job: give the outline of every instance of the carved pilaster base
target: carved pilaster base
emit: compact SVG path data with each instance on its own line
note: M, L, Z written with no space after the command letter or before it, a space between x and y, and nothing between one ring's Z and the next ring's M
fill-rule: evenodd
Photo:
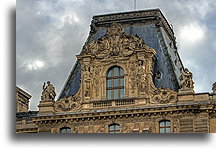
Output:
M54 114L55 110L54 112L54 102L56 101L50 100L44 100L40 101L40 102L38 106L39 108L39 113L37 113L41 115L50 114Z
M180 89L178 93L178 94L183 95L188 95L196 93L195 92L193 89L189 88L187 89Z
M178 95L178 100L179 102L194 101L194 93L195 93L193 89L185 89L183 90L179 90Z

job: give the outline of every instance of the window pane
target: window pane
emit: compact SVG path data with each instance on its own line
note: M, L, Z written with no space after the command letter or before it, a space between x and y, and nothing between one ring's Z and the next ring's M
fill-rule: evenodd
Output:
M168 121L166 121L166 126L170 126L170 122Z
M166 133L170 133L170 128L166 128Z
M124 96L124 72L122 68L117 66L115 66L111 68L107 74L107 79L106 83L108 84L106 84L107 90L107 99L116 99L123 98Z
M112 80L107 80L107 87L112 87Z
M107 76L110 77L112 76L112 69L110 70L109 71Z
M114 79L114 87L120 86L118 84L118 79Z
M124 78L120 79L120 86L124 86L124 79L122 79Z
M118 67L114 67L114 76L118 76Z
M112 90L107 90L107 97L108 99L112 99Z
M122 68L120 68L120 76L124 76L124 73Z
M160 127L164 127L165 125L163 120L161 123L160 121Z
M165 129L164 128L160 128L160 133L165 133Z
M61 129L61 133L66 133L65 129Z
M114 92L114 99L118 99L118 89L115 89Z
M120 89L120 98L124 98L124 89Z
M118 125L116 125L116 130L119 130L120 128L120 126Z
M71 129L69 128L67 128L66 131L66 133L70 133Z
M110 126L109 128L111 131L114 130L114 125Z
M71 133L71 128L63 128L59 131L62 133Z

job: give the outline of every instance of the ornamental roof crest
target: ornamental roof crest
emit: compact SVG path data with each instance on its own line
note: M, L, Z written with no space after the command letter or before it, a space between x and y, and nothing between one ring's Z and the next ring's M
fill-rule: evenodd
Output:
M148 51L155 52L154 49L150 48L145 44L144 40L137 36L132 36L125 33L124 29L120 24L114 23L107 29L107 33L103 36L97 40L95 40L83 46L83 53L80 55L91 55L95 57L100 59L105 58L109 58L115 56L126 57L132 55L136 50L140 50L140 49Z

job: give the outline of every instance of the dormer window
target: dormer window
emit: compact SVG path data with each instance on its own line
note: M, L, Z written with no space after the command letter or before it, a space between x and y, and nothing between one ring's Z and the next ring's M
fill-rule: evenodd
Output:
M110 68L107 73L106 87L107 95L107 99L119 99L124 98L124 72L122 68L118 66L114 66Z

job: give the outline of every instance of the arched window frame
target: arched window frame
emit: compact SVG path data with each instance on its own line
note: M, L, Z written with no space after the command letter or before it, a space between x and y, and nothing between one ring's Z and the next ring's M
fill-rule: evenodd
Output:
M110 124L109 127L109 133L120 133L120 125L118 124Z
M113 66L109 68L106 75L106 98L109 99L120 99L124 98L125 85L124 78L124 70L119 66Z
M71 128L69 127L64 127L60 128L60 133L71 133Z
M171 133L171 124L170 120L163 120L159 121L159 133Z

